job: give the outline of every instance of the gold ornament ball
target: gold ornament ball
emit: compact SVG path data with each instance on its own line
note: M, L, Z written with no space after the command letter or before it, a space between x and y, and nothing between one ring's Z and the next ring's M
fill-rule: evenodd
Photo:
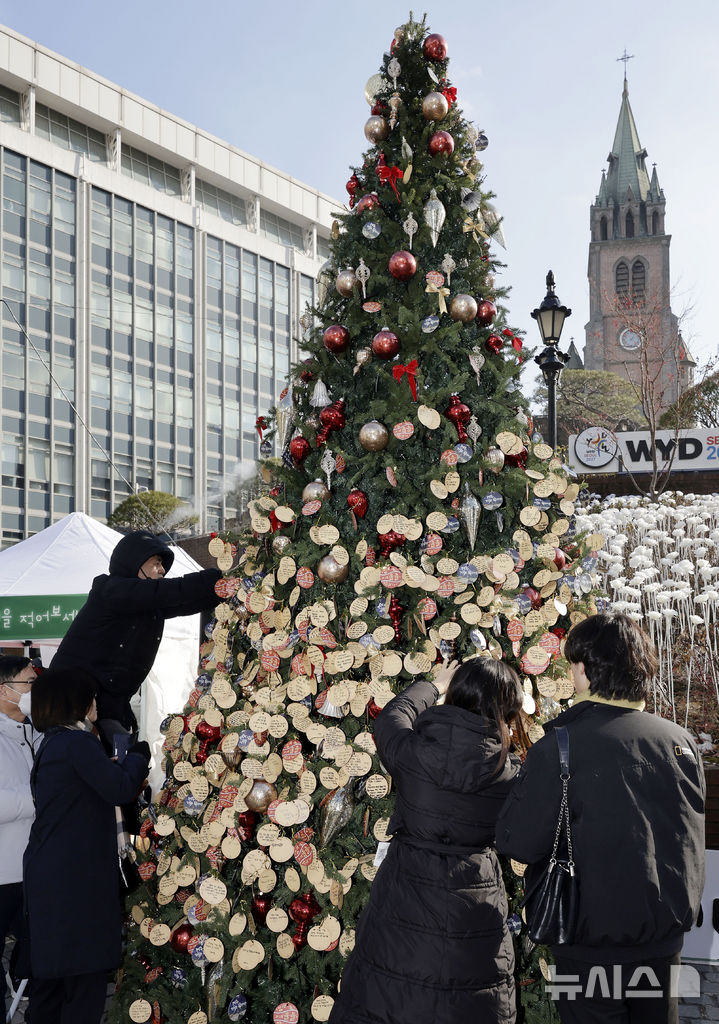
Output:
M303 502L308 502L316 500L323 502L327 500L330 496L330 492L321 479L317 479L307 484L303 490L302 495Z
M389 434L386 427L376 419L363 425L359 432L359 439L362 446L369 451L380 451L386 448L389 438Z
M353 268L347 268L339 273L335 282L335 287L338 293L344 297L348 298L352 297L355 288L357 284L357 280Z
M367 139L371 143L376 144L385 140L389 134L389 125L386 119L378 115L373 115L367 121L364 128L364 133Z
M288 536L277 534L272 541L272 548L274 553L278 555L283 555L291 545L291 541Z
M422 112L425 119L429 121L442 120L447 114L449 109L449 105L445 96L440 92L431 92L423 98L422 107Z
M450 314L453 320L469 323L473 321L477 314L477 304L475 299L469 294L460 293L451 300L450 307Z
M323 582L333 584L338 584L344 581L347 577L349 573L349 565L340 565L330 553L322 558L318 564L317 571L318 576Z
M356 351L356 361L359 366L364 366L369 364L372 359L372 353L371 348L364 347L366 348L361 348Z
M277 797L277 790L274 785L263 780L256 779L251 790L245 797L245 801L249 809L256 812L264 812Z
M318 413L310 413L305 419L305 423L309 426L318 431L321 425Z

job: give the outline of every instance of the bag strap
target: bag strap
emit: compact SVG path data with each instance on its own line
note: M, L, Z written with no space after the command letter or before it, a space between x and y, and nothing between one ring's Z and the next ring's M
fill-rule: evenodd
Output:
M568 782L570 778L569 765L569 739L567 727L555 727L555 732L558 744L560 768L560 777L562 784L562 795L550 862L550 866L556 865L558 847L563 823L565 823L569 871L573 874L574 868L572 840L568 804Z
M563 727L556 727L554 731L556 736L559 750L560 773L569 773L569 739L568 728Z

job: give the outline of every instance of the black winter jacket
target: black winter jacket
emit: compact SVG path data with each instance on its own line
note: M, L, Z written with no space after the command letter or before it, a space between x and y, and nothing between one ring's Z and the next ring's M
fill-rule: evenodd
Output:
M47 732L37 753L33 775L36 813L24 859L24 897L33 977L49 979L92 973L113 968L120 963L122 918L118 881L118 853L115 805L128 802L135 796L147 772L147 758L139 753L129 753L121 765L109 760L97 738L88 732L63 728Z
M165 618L195 614L217 604L214 586L222 574L217 569L206 569L173 579L146 580L138 577L138 571L148 558L159 553L167 572L174 558L172 551L157 537L145 531L138 531L127 535L117 543L110 560L109 573L95 577L87 600L63 639L52 661L52 667L60 669L84 668L98 679L98 719L115 719L130 730L137 726L129 702L152 668L162 637Z
M513 945L506 926L507 900L498 860L493 845L496 818L519 767L510 759L494 778L501 750L499 731L493 723L465 710L450 706L433 707L438 693L432 682L414 682L387 705L375 722L374 733L380 759L392 776L397 800L389 828L393 835L387 855L378 871L357 928L355 947L344 969L341 987L330 1018L331 1024L451 1024L461 1021L514 1022Z
M705 786L700 754L688 733L677 725L652 714L583 700L544 726L547 734L530 749L516 784L497 822L497 849L528 865L527 884L531 885L551 851L561 797L557 743L553 731L557 725L567 726L570 744L569 808L579 886L579 916L575 944L556 947L563 957L601 963L619 963L674 955L682 948L683 936L697 918L704 884L704 808Z

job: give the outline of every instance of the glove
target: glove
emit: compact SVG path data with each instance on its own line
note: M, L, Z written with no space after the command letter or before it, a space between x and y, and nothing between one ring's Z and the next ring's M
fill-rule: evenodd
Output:
M127 754L132 754L134 753L139 754L149 763L151 755L149 744L145 741L140 741L129 747Z

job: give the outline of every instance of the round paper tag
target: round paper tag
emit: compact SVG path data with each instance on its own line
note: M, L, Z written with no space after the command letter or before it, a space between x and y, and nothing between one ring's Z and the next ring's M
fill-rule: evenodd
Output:
M152 1014L152 1006L146 999L138 999L131 1003L128 1012L131 1021L141 1024L149 1020Z
M410 421L404 421L396 424L393 428L393 433L396 438L400 440L407 440L413 435L415 427Z
M273 1012L273 1018L274 1024L296 1024L299 1020L299 1012L296 1006L289 1002L283 1002L277 1006Z

